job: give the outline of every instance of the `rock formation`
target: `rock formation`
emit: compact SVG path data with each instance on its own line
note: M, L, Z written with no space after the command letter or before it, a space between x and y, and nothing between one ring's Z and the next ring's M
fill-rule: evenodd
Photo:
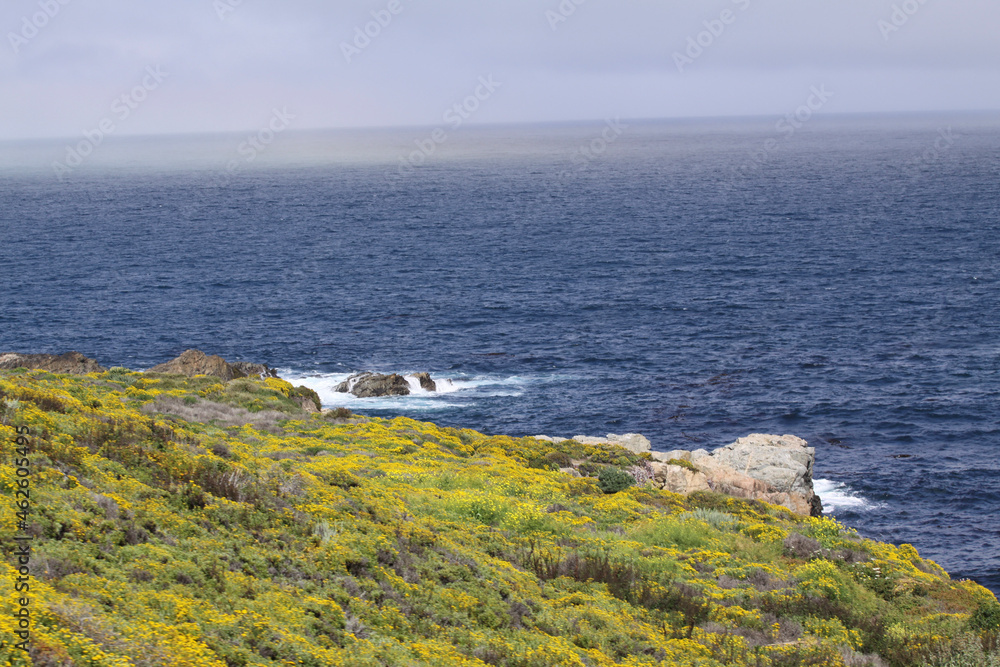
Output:
M197 375L206 375L220 378L225 382L244 377L256 377L262 379L270 377L277 377L277 373L266 365L247 362L236 362L231 364L221 357L212 355L208 355L198 350L187 350L178 357L168 362L150 368L147 372L156 373L184 375L190 377Z
M584 444L600 446L619 446L637 454L649 452L652 458L653 482L657 487L684 495L700 491L712 491L746 499L755 499L782 506L802 515L818 516L822 514L822 500L815 494L812 476L816 450L799 437L755 434L740 439L711 453L705 450L688 451L652 452L649 439L637 434L608 434L606 438L575 435L572 440ZM568 439L540 435L536 439L557 443Z
M654 477L664 489L684 494L700 490L710 490L742 498L755 499L783 506L799 514L817 516L822 513L822 504L813 487L812 474L816 451L803 439L790 435L781 436L753 434L710 453L705 450L661 452L653 453Z
M424 372L425 373L419 373L413 376L419 383L422 389L426 391L433 392L437 392L437 386L435 382L428 373Z
M78 352L70 352L62 355L5 353L0 355L0 369L25 368L35 370L42 370L62 374L77 374L100 373L108 370L95 361Z
M336 388L337 393L351 393L357 397L362 398L390 396L406 396L410 394L410 386L406 379L399 374L386 375L371 373L362 373L350 377Z
M217 377L227 382L239 377L233 367L221 357L213 355L208 355L198 350L187 350L178 357L168 362L150 368L147 372L156 373L182 375L190 377L197 375L205 375Z
M278 377L277 371L263 364L259 364L248 362L236 362L231 364L233 370L236 377L252 377L261 379L274 378Z
M408 378L415 380L424 391L437 392L437 384L431 377L429 373L419 373L405 377L397 374L381 374L366 372L353 375L336 387L335 391L342 393L351 393L360 398L382 397L389 396L407 396L411 394L411 386Z

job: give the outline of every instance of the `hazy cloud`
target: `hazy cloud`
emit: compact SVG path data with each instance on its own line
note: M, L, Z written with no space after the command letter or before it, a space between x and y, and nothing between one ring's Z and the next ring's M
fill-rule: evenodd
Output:
M73 136L107 115L115 100L139 84L146 66L160 66L170 77L118 131L127 134L259 128L275 107L294 109L301 127L367 126L438 123L449 106L469 95L479 76L492 74L505 85L472 120L482 122L777 113L798 102L810 85L825 83L839 92L829 111L878 111L1000 109L1000 46L994 32L1000 21L1000 5L974 0L763 0L379 0L331 3L325 0L175 0L169 4L115 0L8 0L0 10L1 138Z

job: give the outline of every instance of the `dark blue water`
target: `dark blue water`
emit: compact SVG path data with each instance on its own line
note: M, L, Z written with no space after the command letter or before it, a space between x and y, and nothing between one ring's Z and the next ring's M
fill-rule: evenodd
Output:
M377 159L321 159L323 137L288 139L312 147L308 160L287 156L220 181L209 160L192 166L99 163L60 183L48 172L14 165L0 170L0 351L82 351L106 364L145 368L193 347L232 358L266 362L320 390L326 400L378 415L398 414L513 435L644 432L658 449L716 447L753 432L793 433L815 444L825 497L838 518L870 537L913 544L952 572L1000 591L1000 289L1000 121L959 116L951 119L834 119L787 137L774 133L773 122L634 124L600 155L574 160L574 150L600 136L601 125L566 128L496 128L454 137L452 153L442 151L412 173L394 171L397 155L426 133L414 130ZM447 394L387 400L342 401L328 389L354 370L421 371L452 381ZM777 149L761 151L768 137L778 139ZM951 126L951 142L934 142Z

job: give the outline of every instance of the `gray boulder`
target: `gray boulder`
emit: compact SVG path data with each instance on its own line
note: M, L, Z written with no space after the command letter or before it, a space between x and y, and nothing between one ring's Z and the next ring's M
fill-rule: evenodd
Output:
M652 454L655 481L661 488L683 494L706 489L740 498L753 499L783 506L801 515L818 516L822 514L822 502L814 492L812 476L816 450L808 446L807 442L795 436L754 434L711 452L701 449L691 452L680 450ZM696 468L697 472L667 462L673 460L687 462Z
M737 471L766 483L778 492L809 494L813 493L812 474L815 457L815 448L810 448L805 440L791 435L779 436L759 434L753 434L712 452L712 457L718 464L727 466Z
M621 435L617 434L609 434L605 437L598 437L579 435L574 436L572 439L582 444L601 446L619 446L635 454L640 454L651 451L651 444L647 437L638 434L630 433Z
M421 388L426 391L433 392L437 392L437 386L435 382L431 377L429 373L424 372L416 374L413 376L419 383Z
M371 373L361 373L351 377L336 387L335 391L342 393L350 393L360 398L382 397L389 396L407 396L411 394L409 382L402 376L397 374L387 375Z
M274 378L278 377L277 371L263 364L259 364L248 362L234 362L231 366L236 377L252 377L261 379Z

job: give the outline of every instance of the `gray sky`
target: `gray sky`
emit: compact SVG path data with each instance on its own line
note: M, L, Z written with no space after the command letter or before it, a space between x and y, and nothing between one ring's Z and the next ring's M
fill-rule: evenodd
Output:
M473 123L774 114L790 113L810 99L812 86L833 93L822 103L824 112L1000 110L1000 3L986 0L363 0L348 2L324 0L5 0L0 11L0 138L74 137L108 119L119 135L250 130L269 124L276 108L295 115L294 128L441 124L446 111L478 91L482 100L469 100L462 120ZM374 37L355 38L367 28ZM491 77L499 86L482 87Z

